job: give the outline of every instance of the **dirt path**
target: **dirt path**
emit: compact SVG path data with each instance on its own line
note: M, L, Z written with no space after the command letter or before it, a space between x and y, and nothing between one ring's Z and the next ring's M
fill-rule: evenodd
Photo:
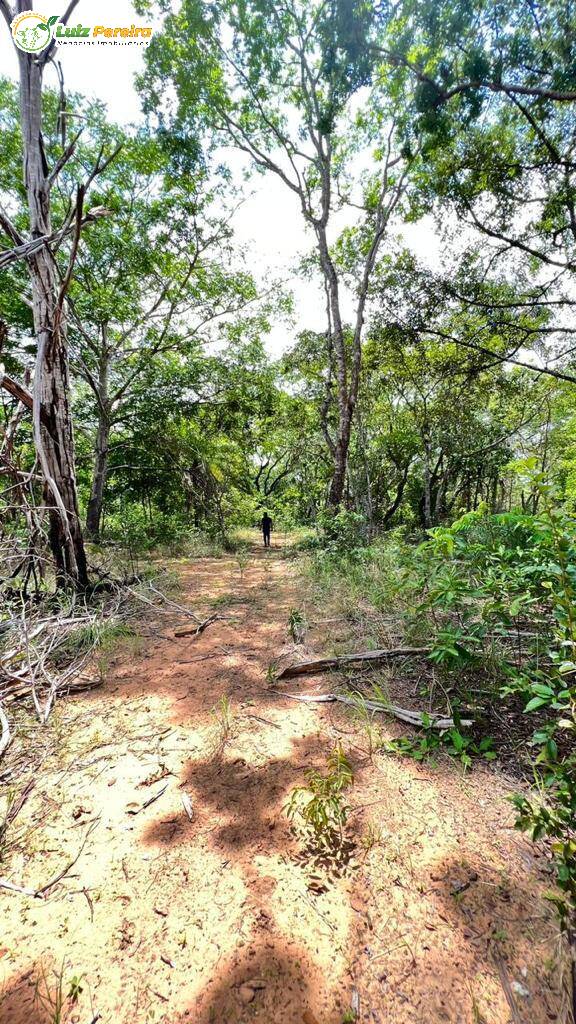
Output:
M506 1024L510 1021L537 1024L562 1019L557 928L542 895L549 882L544 861L512 827L511 783L486 767L464 776L449 762L430 768L383 755L368 758L364 738L343 707L302 705L282 699L267 677L267 666L287 642L288 610L299 603L296 569L273 548L269 557L255 550L242 578L235 560L204 559L181 566L186 597L191 607L223 616L199 637L175 639L169 618L160 623L161 636L111 667L105 689L62 703L55 725L62 737L58 755L49 757L18 823L26 842L0 871L19 885L37 887L55 875L77 852L95 821L77 865L43 900L0 891L0 1021L4 1024L89 1024L98 1012L104 1024L250 1024L339 1024L356 1019L383 1024ZM322 768L337 738L350 754L357 776L350 800L357 855L345 875L322 886L302 863L282 809L290 792L311 765ZM56 974L62 967L64 1006L61 1018L55 1015ZM290 685L309 691L323 686L315 679ZM189 794L195 812L189 821L181 794ZM311 636L312 649L322 650L320 630Z

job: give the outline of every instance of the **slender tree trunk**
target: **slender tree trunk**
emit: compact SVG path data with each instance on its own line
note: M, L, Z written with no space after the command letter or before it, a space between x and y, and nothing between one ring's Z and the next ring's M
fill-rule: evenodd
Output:
M87 508L86 525L87 534L93 539L98 541L100 537L104 493L108 470L108 458L110 431L110 421L106 413L101 412L95 439L95 453L90 496Z
M445 500L448 488L448 484L449 480L448 471L444 470L441 474L435 497L433 514L435 523L439 523L445 510Z
M423 483L422 514L422 521L425 529L430 529L432 525L432 479L431 458L429 434L429 429L426 417L423 424L422 434L424 454Z
M325 227L319 225L317 232L320 260L326 284L327 298L331 321L331 343L335 361L337 389L338 423L337 435L331 450L333 461L333 474L328 495L328 504L337 508L342 502L345 488L352 422L358 394L359 376L355 371L350 377L347 364L346 342L340 307L338 277L330 255Z
M95 540L99 540L100 535L104 494L108 472L109 446L111 427L111 406L109 394L109 361L105 334L103 334L98 380L98 422L95 440L95 450L90 497L87 508L86 525L86 530L89 536Z
M362 416L359 409L357 413L357 418L359 437L365 479L366 495L365 507L368 524L368 534L370 538L373 536L375 519L374 514L374 507L372 485L368 456L368 440Z
M385 528L393 517L400 505L403 497L408 477L410 467L410 463L407 464L398 483L395 497L392 503L386 511L382 519L382 524Z
M476 476L474 496L473 503L473 508L474 512L477 509L478 505L481 484L480 483L481 478L480 473L477 473Z
M494 474L492 478L491 487L491 494L490 499L491 513L496 515L498 507L498 475Z
M29 261L32 290L34 327L37 341L33 411L35 445L44 480L44 500L49 509L49 541L54 559L58 586L70 585L82 589L88 585L87 567L77 500L72 423L69 395L69 383L65 310L60 295L60 282L55 259L49 247L43 246ZM41 59L19 51L21 120L23 137L24 179L27 195L31 238L37 238L51 232L50 183L42 136L42 83L43 65ZM29 0L19 0L18 11L31 9Z

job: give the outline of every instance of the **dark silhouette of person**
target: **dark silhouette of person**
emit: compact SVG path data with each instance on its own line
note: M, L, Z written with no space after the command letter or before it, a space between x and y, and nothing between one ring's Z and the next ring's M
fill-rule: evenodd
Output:
M261 526L263 534L264 542L264 547L270 547L270 538L272 527L272 521L267 512L265 512L261 521Z

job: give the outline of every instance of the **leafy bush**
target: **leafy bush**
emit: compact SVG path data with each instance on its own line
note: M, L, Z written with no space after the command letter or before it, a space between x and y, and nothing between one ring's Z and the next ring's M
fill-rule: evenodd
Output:
M576 924L576 754L574 750L576 735L576 543L574 521L557 501L550 486L539 473L533 478L542 499L543 510L537 520L545 548L550 558L543 567L540 583L548 597L553 616L553 638L549 649L550 663L544 683L538 678L531 684L531 696L525 708L527 714L546 707L553 715L543 727L536 730L532 742L536 750L535 767L540 794L538 802L519 794L513 798L518 814L516 824L519 829L530 832L533 839L548 838L551 843L559 892L548 895L557 908L562 926L573 932Z
M537 782L536 796L518 795L513 799L518 812L517 826L537 839L548 839L553 853L558 888L551 896L564 927L576 931L576 620L576 524L544 478L530 468L531 493L538 492L540 512L534 515L511 513L490 515L484 507L464 515L450 526L432 529L424 542L414 548L397 535L358 549L357 524L347 513L328 532L325 553L312 559L314 581L326 587L343 588L350 608L371 604L375 609L390 608L403 617L406 637L429 644L438 682L448 699L458 726L458 709L472 701L478 730L492 707L504 700L538 718L532 738L525 741ZM492 739L464 735L458 727L441 734L428 728L418 737L403 737L388 744L387 749L419 760L442 748L468 767L474 755L491 760L495 755Z
M459 760L465 769L471 767L473 757L482 758L489 761L493 760L497 755L493 748L493 741L491 737L486 737L477 743L470 737L463 735L459 728L454 728L442 731L428 727L424 729L423 734L414 738L406 736L387 741L382 749L391 753L398 753L408 756L417 761L423 761L434 753L442 750L451 756Z
M198 557L220 553L222 546L192 526L186 516L182 513L171 514L155 511L152 518L139 504L131 504L107 518L105 536L106 540L115 542L134 555L141 555L155 551L171 556L184 555L191 557Z
M344 554L349 557L356 549L365 547L367 543L367 532L365 519L362 515L346 509L340 509L336 512L332 509L326 509L318 516L318 522L322 532L320 543L325 551L330 554Z
M563 926L572 930L576 925L576 755L573 750L576 731L576 525L541 474L531 472L531 484L539 494L542 512L533 516L509 514L489 517L483 510L465 515L449 528L433 530L428 540L418 548L419 568L417 575L423 594L414 618L432 628L432 659L450 670L462 669L476 660L485 672L487 649L496 668L500 696L521 695L526 714L538 713L542 720L530 740L538 792L536 800L520 794L513 798L518 814L516 825L535 839L546 838L551 842L559 891L549 895L557 907ZM415 749L404 743L405 752L420 757L431 741L426 736Z

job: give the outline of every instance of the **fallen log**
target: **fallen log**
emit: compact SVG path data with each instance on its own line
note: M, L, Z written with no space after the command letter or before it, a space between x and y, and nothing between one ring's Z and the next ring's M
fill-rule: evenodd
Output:
M92 678L86 677L78 677L78 679L69 682L65 682L58 686L58 694L69 696L86 692L103 686L105 681L103 677Z
M374 701L358 697L354 698L334 693L311 695L287 694L280 694L287 698L303 702L316 702L321 703L340 702L352 707L356 707L360 705L365 709L376 712L387 713L406 723L416 727L424 727L428 725L433 728L443 730L456 727L453 719L433 712L417 712L380 701ZM473 724L472 720L462 719L460 724L465 727L469 727Z
M175 630L174 633L174 637L184 637L192 635L195 636L199 635L211 624L219 618L219 616L215 614L210 616L205 620L197 625L186 626Z
M401 657L409 657L426 656L430 654L431 647L401 647L403 648L384 649L360 652L352 654L318 659L299 663L284 668L276 678L281 679L306 674L315 674L341 668L349 665L383 661Z

